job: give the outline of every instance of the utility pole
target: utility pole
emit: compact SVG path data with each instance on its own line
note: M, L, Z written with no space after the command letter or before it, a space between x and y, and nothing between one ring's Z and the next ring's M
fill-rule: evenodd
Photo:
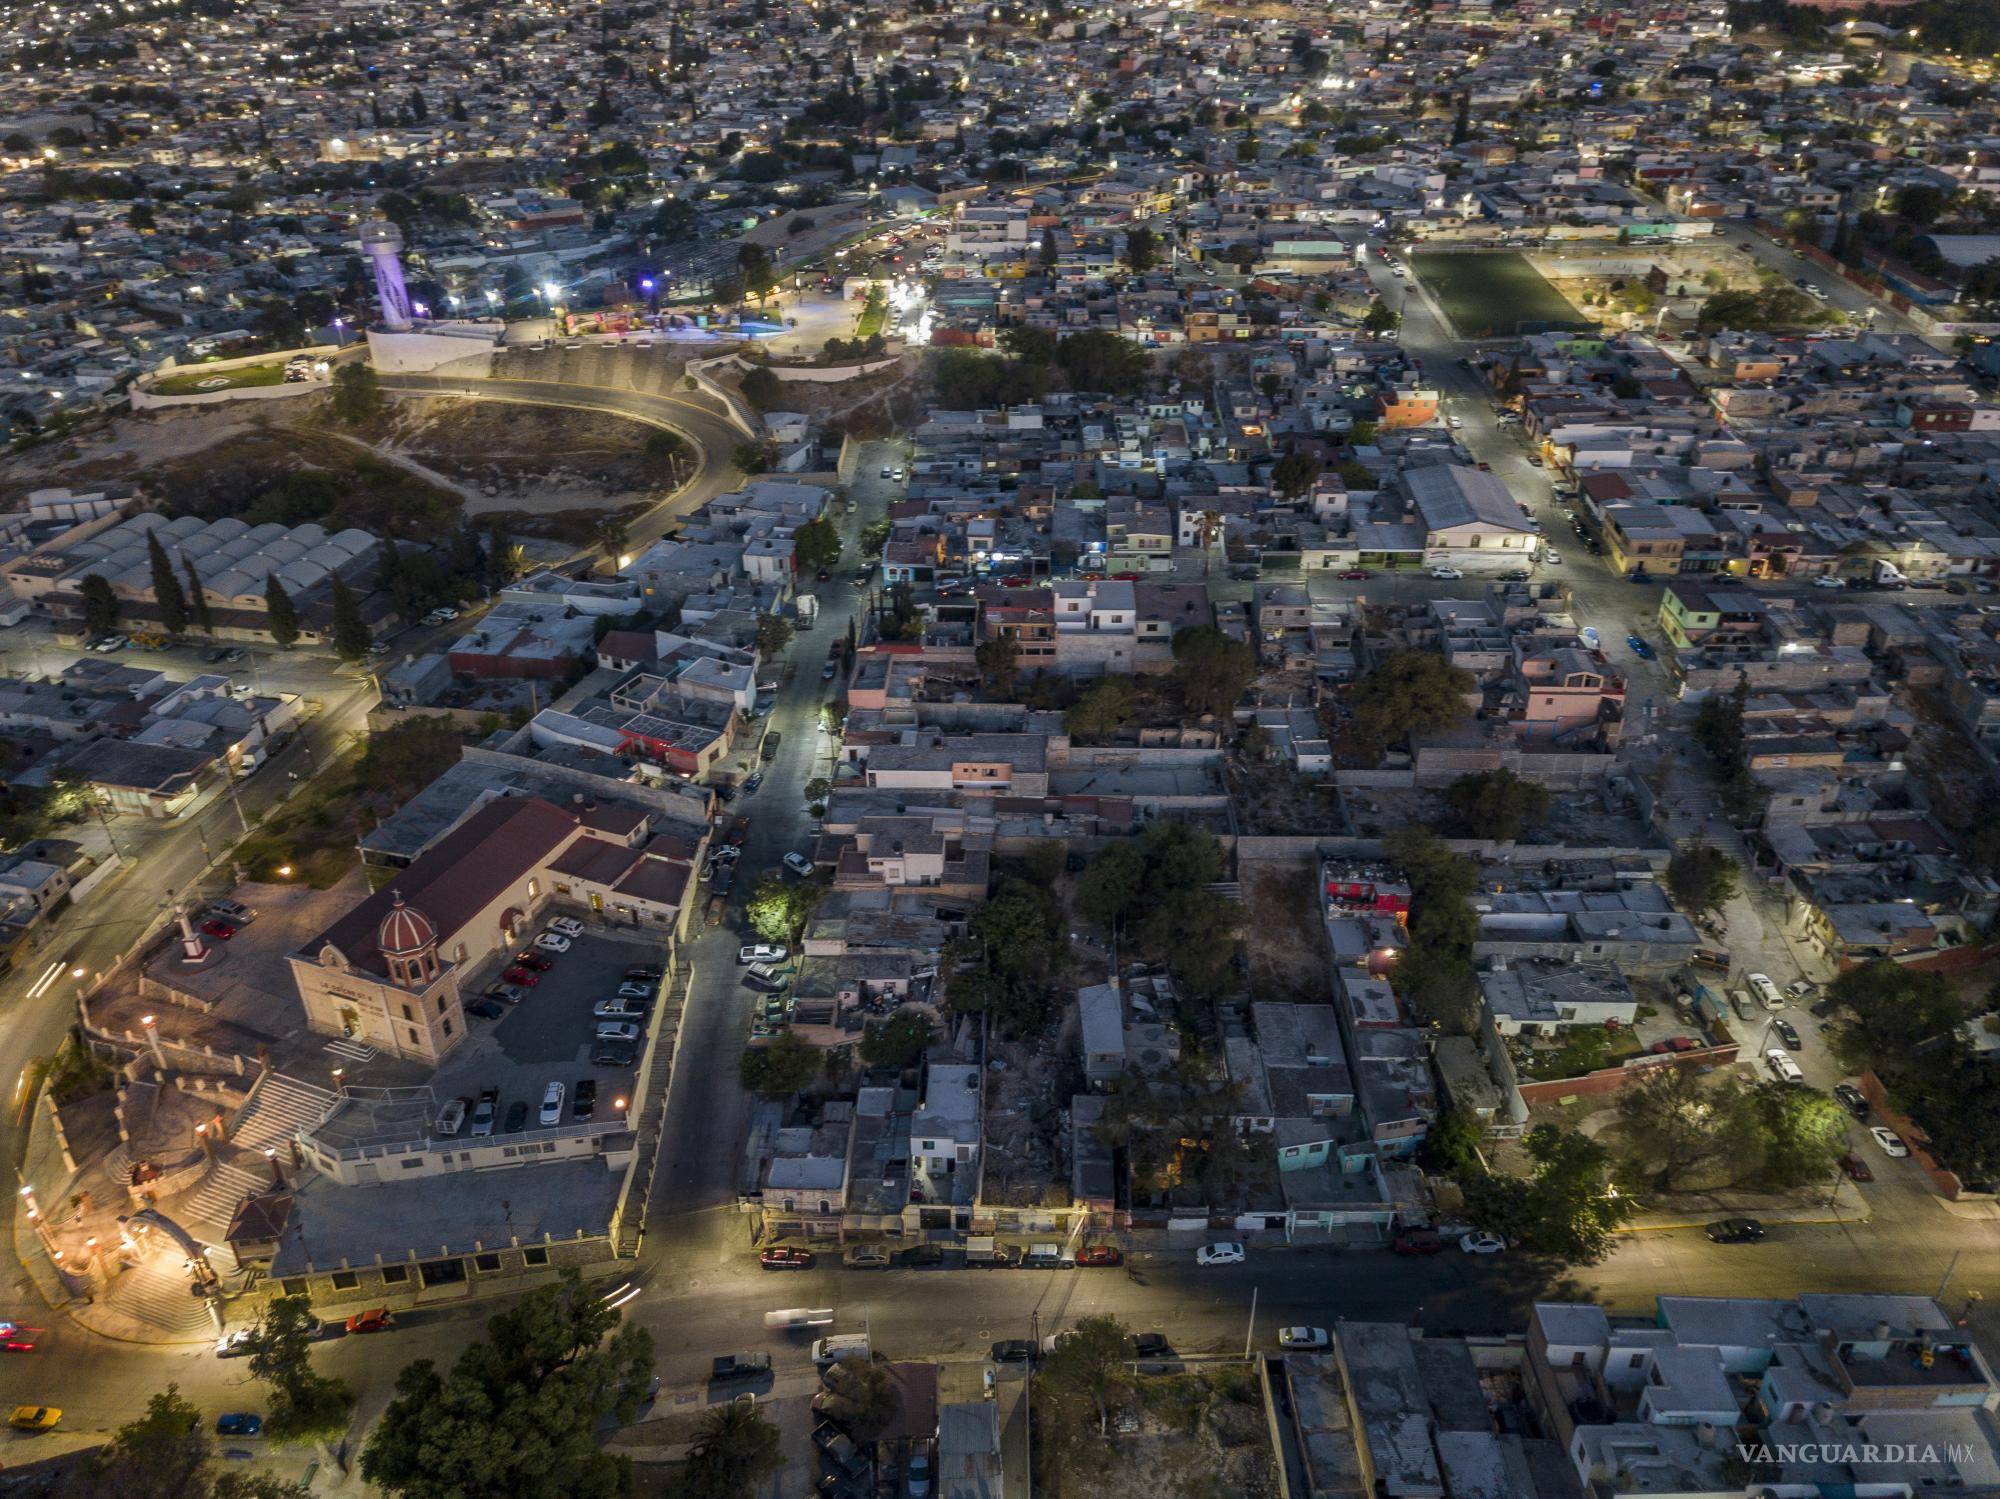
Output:
M1942 1303L1960 1257L1962 1251L1956 1250L1953 1253L1941 1280L1935 1298L1938 1302Z
M1253 1295L1248 1324L1246 1328L1245 1359L1246 1363L1251 1360L1254 1340L1254 1327L1258 1301L1259 1287L1253 1285Z
M1031 1311L1031 1327L1030 1356L1023 1364L1025 1391L1025 1410L1024 1437L1026 1445L1026 1481L1027 1499L1033 1499L1032 1398L1034 1365L1039 1355L1038 1311Z

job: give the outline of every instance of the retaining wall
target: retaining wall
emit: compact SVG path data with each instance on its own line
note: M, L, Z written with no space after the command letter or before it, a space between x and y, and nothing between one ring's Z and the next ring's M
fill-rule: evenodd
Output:
M1739 1046L1733 1042L1698 1050L1634 1058L1618 1067L1598 1070L1577 1077L1544 1081L1522 1080L1519 1085L1520 1097L1531 1107L1552 1105L1572 1096L1602 1096L1615 1093L1653 1071L1663 1068L1708 1070L1733 1064L1737 1059Z

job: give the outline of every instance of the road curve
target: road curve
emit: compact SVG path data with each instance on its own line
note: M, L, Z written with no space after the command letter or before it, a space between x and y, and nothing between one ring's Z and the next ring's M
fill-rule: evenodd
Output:
M742 476L730 458L742 435L719 413L689 400L608 386L526 379L453 377L415 374L382 375L379 382L386 392L419 395L445 395L611 414L676 433L696 449L700 463L694 478L636 519L628 530L629 539L635 546L658 538L676 521L738 484Z

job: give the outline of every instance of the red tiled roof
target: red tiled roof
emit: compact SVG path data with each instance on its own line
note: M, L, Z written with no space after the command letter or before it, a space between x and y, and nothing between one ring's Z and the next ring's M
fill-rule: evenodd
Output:
M352 964L386 976L387 970L376 942L379 928L399 893L408 904L422 910L437 927L440 946L449 946L455 933L511 886L519 883L577 832L577 818L544 800L529 798L503 798L482 808L396 877L395 884L373 893L300 949L302 955L313 959L330 943Z

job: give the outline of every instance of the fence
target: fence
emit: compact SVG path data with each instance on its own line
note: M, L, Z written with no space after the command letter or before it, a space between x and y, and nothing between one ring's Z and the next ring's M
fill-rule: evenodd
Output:
M1617 1067L1597 1070L1577 1077L1542 1081L1520 1081L1519 1096L1531 1107L1555 1104L1572 1097L1601 1096L1615 1093L1652 1071L1662 1068L1706 1070L1735 1063L1739 1048L1735 1042L1717 1046L1656 1056L1636 1057Z

